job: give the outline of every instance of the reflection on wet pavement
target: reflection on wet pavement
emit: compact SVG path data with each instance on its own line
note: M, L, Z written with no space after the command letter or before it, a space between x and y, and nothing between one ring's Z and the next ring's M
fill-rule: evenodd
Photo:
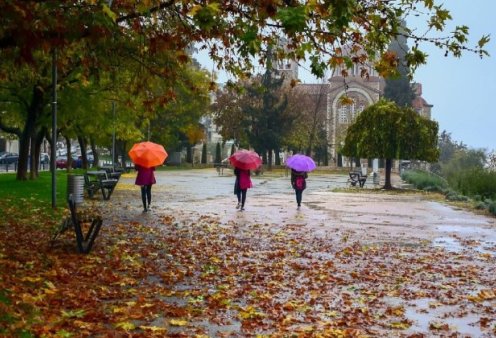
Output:
M252 176L254 187L248 190L245 211L236 210L236 199L233 193L234 178L230 170L226 170L222 176L218 175L214 169L157 172L157 182L152 191L152 209L151 214L164 212L169 213L181 212L193 215L209 215L217 217L221 223L234 222L244 224L253 223L278 225L289 223L298 224L312 229L323 227L354 231L359 239L381 242L387 239L391 241L417 239L430 241L437 245L442 245L440 238L450 238L453 233L467 239L479 240L482 246L492 247L496 241L495 220L424 199L421 195L392 195L377 193L354 194L339 192L332 192L333 189L346 187L346 176L330 174L326 175L310 173L306 189L303 195L303 204L301 210L297 210L294 193L290 185L289 178L282 173L269 175ZM123 176L116 192L116 196L123 194L129 207L136 211L135 217L153 217L148 214L142 215L138 188L134 186L134 174ZM445 247L456 248L454 239ZM359 231L367 229L366 239ZM365 187L370 190L373 186Z
M349 276L380 267L383 262L374 260L373 247L395 245L399 254L390 256L391 260L400 260L403 248L407 249L427 247L435 253L440 252L440 256L452 259L440 262L440 266L446 269L446 278L437 281L438 271L428 272L430 257L414 257L415 263L426 268L420 271L410 271L399 277L396 286L403 288L403 298L395 297L395 288L383 291L391 296L381 299L392 306L402 303L405 316L411 323L411 327L402 333L428 332L440 320L457 329L458 334L478 337L483 333L473 314L460 312L454 315L449 296L443 304L431 296L446 297L441 293L434 292L437 287L450 296L450 288L459 288L457 284L451 285L450 278L463 276L463 266L468 266L472 269L483 266L485 261L496 254L496 219L478 215L425 199L423 195L407 194L386 194L370 191L362 193L333 192L334 188L346 187L346 177L342 175L324 175L310 174L301 209L297 211L294 193L286 175L268 175L253 177L254 187L248 193L245 211L236 210L236 199L233 193L234 176L230 175L219 176L214 169L157 172L157 182L152 191L152 210L148 213L141 213L140 191L134 184L134 175L123 175L111 202L120 206L112 217L127 221L146 221L152 223L163 217L174 218L173 226L186 227L205 217L216 221L218 227L230 228L238 240L254 241L258 245L249 252L256 258L246 257L247 262L270 253L265 242L257 243L257 229L267 237L267 232L275 236L285 236L293 230L296 234L291 243L296 246L300 243L322 242L330 248L345 247L350 243L358 243L371 250L371 257L360 257L351 265L347 265L346 254L342 256L328 250L315 250L295 261L303 266L312 262L330 260L337 257L344 257L342 262L334 262L336 271L346 271L339 282L331 285L335 289L352 293L356 290L367 289L365 282L356 281ZM221 330L213 324L197 323L195 325L208 327L209 333L215 337ZM469 281L466 291L477 292L477 281ZM408 287L409 280L415 278L419 279L421 287ZM230 328L223 331L239 331L239 322L233 321ZM170 295L168 302L185 302ZM394 275L395 271L381 272ZM357 270L347 272L350 266Z

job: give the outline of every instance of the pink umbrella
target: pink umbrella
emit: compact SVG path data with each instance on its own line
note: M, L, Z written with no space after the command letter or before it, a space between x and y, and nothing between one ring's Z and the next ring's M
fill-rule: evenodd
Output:
M261 165L262 161L260 157L256 152L243 149L237 151L232 155L229 158L230 163L235 167L240 169L249 170L255 170Z
M287 159L286 164L288 167L297 171L304 172L309 172L315 169L316 165L312 158L308 156L300 154L295 154Z

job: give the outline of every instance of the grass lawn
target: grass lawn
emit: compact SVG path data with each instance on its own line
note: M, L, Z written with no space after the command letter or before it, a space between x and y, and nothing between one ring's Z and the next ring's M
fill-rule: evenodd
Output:
M14 221L23 221L28 220L34 225L39 225L49 223L58 223L63 215L66 211L67 178L68 174L66 170L58 170L56 178L56 200L57 208L52 210L52 178L50 172L41 172L39 178L35 180L17 181L15 173L0 174L0 225L4 225ZM70 174L80 174L84 171L78 170L74 170Z

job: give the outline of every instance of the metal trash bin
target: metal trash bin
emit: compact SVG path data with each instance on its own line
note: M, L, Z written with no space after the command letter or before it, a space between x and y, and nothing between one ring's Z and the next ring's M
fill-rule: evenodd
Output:
M84 176L80 175L68 175L67 194L67 196L68 200L71 195L72 195L72 201L77 205L82 203L84 199Z

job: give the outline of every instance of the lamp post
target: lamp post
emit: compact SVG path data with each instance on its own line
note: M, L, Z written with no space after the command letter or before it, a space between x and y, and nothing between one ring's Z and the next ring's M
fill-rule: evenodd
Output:
M50 163L52 178L52 208L55 209L56 207L56 167L55 163L56 159L57 125L57 72L57 49L55 48L52 53L52 96L52 136L51 159Z
M115 142L116 144L115 137L115 101L112 101L112 106L113 122L112 141L112 167L116 168L115 167Z

